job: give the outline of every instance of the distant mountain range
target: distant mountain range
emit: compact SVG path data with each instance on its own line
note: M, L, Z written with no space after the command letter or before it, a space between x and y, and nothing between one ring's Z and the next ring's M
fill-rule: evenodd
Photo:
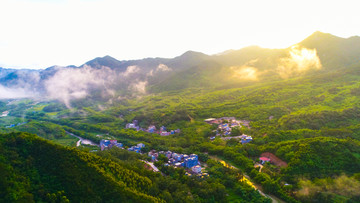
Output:
M338 70L359 64L360 54L360 37L340 38L327 33L315 32L303 41L291 47L284 49L270 49L253 46L237 50L231 50L215 55L207 55L199 52L189 51L175 58L148 58L137 60L120 61L110 56L99 57L85 63L79 67L73 66L62 67L58 66L53 66L43 70L11 69L0 68L0 88L9 90L22 88L33 94L45 96L49 94L49 86L60 92L65 88L68 93L77 98L78 92L73 90L64 84L57 85L60 81L53 82L53 80L60 80L64 83L70 78L75 82L72 87L78 85L84 87L79 87L82 92L102 92L105 88L113 96L133 96L138 94L151 93L188 88L225 88L229 86L244 86L260 82L277 80ZM76 74L82 81L77 82ZM7 98L2 94L0 98Z

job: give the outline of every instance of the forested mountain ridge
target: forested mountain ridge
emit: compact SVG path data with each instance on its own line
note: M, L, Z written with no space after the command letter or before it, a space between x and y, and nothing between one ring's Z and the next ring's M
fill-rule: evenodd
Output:
M359 170L360 164L360 88L359 37L341 38L326 33L316 32L305 40L286 49L267 49L254 46L210 56L201 53L190 51L172 59L155 58L127 61L120 61L109 56L94 59L79 67L52 67L42 71L39 78L33 73L32 80L46 86L43 92L52 93L51 100L0 100L0 112L9 111L7 116L0 118L0 132L29 132L66 146L76 146L77 140L70 136L69 132L98 143L102 139L115 139L124 144L126 149L141 142L145 144L144 154L151 150L164 151L170 150L178 153L199 154L201 161L207 165L208 179L188 178L183 169L174 169L164 166L165 158L156 163L165 176L144 170L144 163L138 159L147 160L146 155L132 154L126 150L111 150L103 152L87 152L99 149L93 146L79 145L80 150L68 149L63 152L80 154L77 163L89 162L92 168L102 167L99 177L106 177L121 183L114 188L123 187L141 194L141 198L149 198L155 201L180 202L266 202L270 201L239 179L245 174L267 194L273 195L287 202L359 202L360 194L356 189L360 186ZM219 126L206 124L204 118L234 117L249 123L249 127L243 126L227 136L215 136ZM4 143L20 142L3 157L15 156L14 163L9 158L3 159L6 166L17 167L15 160L26 160L20 157L25 153L20 149L38 149L30 144L24 145L34 138L12 134ZM179 134L165 136L124 128L135 119L143 129L153 125L159 128L164 125L170 129L181 129ZM64 196L70 200L78 197L67 190L48 187L45 192L55 198ZM262 154L271 154L282 161L282 165L264 164L260 170L257 165ZM21 77L10 72L2 75L10 80L4 90L9 90ZM103 165L115 166L131 177L124 180L115 174L107 173L114 169ZM252 141L243 145L236 137L243 134L252 136ZM216 161L222 159L238 168L232 170ZM128 179L140 180L140 185ZM84 181L92 187L96 188L93 183ZM46 196L33 196L45 200ZM131 201L132 197L123 196ZM30 141L35 144L41 141ZM63 157L66 164L68 158ZM95 191L93 197L98 198Z
M279 80L302 76L322 74L348 67L359 63L360 49L360 37L351 37L346 39L320 32L316 32L301 42L285 49L270 49L253 46L237 50L231 50L217 55L207 55L199 52L189 51L180 56L172 58L147 58L139 60L124 60L120 61L110 56L99 57L85 63L79 67L73 66L62 67L55 66L42 70L32 70L0 69L0 85L10 90L18 91L22 89L38 96L53 99L59 99L52 95L54 90L48 87L51 83L56 89L63 88L66 93L75 91L70 88L61 84L61 80L71 79L71 75L81 74L83 78L82 85L86 92L86 97L103 101L110 98L139 95L190 88L218 88L243 87L264 82ZM22 97L31 97L31 94L23 94ZM67 97L76 97L72 95Z
M353 65L359 63L360 47L360 36L355 36L344 39L330 34L317 31L303 41L299 43L299 45L310 49L316 49L319 57L322 62L323 66L329 69L334 69L341 68Z

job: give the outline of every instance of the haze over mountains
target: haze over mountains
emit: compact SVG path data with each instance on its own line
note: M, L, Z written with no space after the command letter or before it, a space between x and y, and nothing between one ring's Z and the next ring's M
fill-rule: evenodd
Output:
M253 46L212 55L189 51L175 58L147 58L139 60L121 61L110 56L96 58L79 66L53 66L43 70L30 70L0 69L0 189L0 198L5 202L23 201L28 202L232 202L276 202L278 198L285 202L360 202L360 130L360 37L340 38L327 33L316 32L296 45L283 49L270 49ZM197 154L202 168L201 174L179 164L178 154ZM115 147L102 151L105 146L88 145L87 143L104 143L104 139L123 144L123 148ZM129 150L141 143L142 148L137 153ZM179 129L176 134L168 134L171 129ZM147 161L154 161L155 170ZM1 98L27 98L31 99L3 99ZM149 129L161 129L155 133Z
M359 63L360 49L360 37L356 36L345 39L321 32L316 32L300 43L285 49L270 49L253 46L237 50L231 50L215 55L207 55L199 52L189 51L177 57L169 59L165 58L147 58L139 60L121 61L109 56L95 58L78 67L74 66L61 67L53 66L44 70L10 69L0 68L0 98L22 98L27 97L58 100L70 107L73 100L86 98L112 102L117 99L142 95L150 93L188 88L225 88L231 86L240 87L258 83L291 78L305 75L322 74L347 68Z

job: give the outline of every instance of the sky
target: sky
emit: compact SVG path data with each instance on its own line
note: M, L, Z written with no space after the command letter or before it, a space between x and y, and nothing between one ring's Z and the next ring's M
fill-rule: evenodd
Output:
M78 66L94 58L109 55L121 60L127 60L154 57L172 58L190 50L202 52L206 54L215 54L231 49L239 49L247 46L256 45L267 48L283 48L288 47L301 41L316 31L328 33L345 38L356 35L360 35L360 22L359 1L305 0L246 0L130 0L126 1L122 0L0 0L0 67L9 68L23 68L42 69L54 65L74 65Z

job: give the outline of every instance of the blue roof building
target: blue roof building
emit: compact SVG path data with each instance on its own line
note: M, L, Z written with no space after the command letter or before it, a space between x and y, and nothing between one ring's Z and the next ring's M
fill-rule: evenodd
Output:
M117 143L117 140L106 140L102 139L100 142L100 147L102 152L103 150L112 148L114 146L121 148L123 147L123 144L121 143Z
M241 141L242 144L248 143L252 141L252 137L250 136L243 136L242 140Z
M161 126L163 127L160 127L160 131L166 131L166 127L165 126Z
M189 158L184 158L184 165L186 168L190 168L194 166L198 165L198 156L194 154L191 154Z

